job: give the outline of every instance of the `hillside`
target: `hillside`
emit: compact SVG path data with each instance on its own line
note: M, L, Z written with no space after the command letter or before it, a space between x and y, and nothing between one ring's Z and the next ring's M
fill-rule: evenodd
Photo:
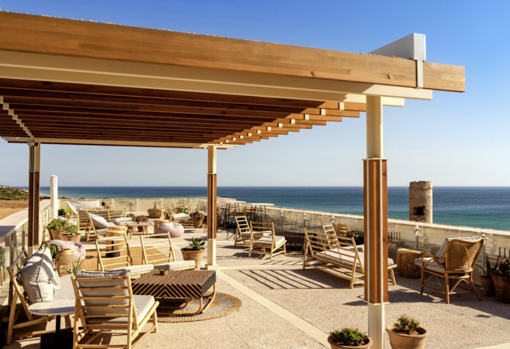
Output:
M28 200L28 191L25 189L14 188L2 185L0 185L0 200Z

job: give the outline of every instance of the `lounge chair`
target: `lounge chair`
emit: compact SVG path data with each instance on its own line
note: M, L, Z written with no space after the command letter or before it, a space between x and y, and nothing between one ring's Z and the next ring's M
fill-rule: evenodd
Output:
M246 215L236 216L234 217L236 224L236 231L234 235L234 244L236 247L238 243L242 242L244 244L251 241L252 231ZM254 232L254 238L256 239L265 236L270 236L273 232L269 229L265 231L260 231Z
M250 241L249 256L251 257L252 253L265 254L270 254L270 261L275 256L282 253L286 254L286 240L284 236L275 236L274 224L271 222L250 222L251 236ZM260 236L267 232L271 232L269 236Z
M444 243L436 256L429 254L425 254L420 258L416 259L415 263L422 268L420 294L423 294L424 288L446 295L446 303L450 305L450 295L475 293L480 301L482 300L475 287L473 281L473 275L474 267L482 251L485 241L482 237L470 237L466 238L461 238L445 239ZM439 284L440 289L427 285L434 278ZM456 291L457 287L463 291ZM444 287L441 280L444 279ZM427 273L429 278L425 279ZM460 285L464 283L467 285Z
M169 232L164 234L155 234L148 236L140 236L142 251L142 263L148 265L153 265L154 268L162 271L169 270L188 270L195 269L195 261L191 260L184 261L176 261L171 238Z
M128 272L98 272L76 271L72 279L73 286L76 298L76 305L73 334L73 349L90 348L122 348L131 349L150 333L158 331L158 326L156 309L159 304L153 296L133 295L131 287L131 280ZM120 331L126 333L126 344L111 344L107 341L97 344L93 342L105 333L111 334L113 329L116 334ZM141 334L142 330L147 323L153 324L145 333Z

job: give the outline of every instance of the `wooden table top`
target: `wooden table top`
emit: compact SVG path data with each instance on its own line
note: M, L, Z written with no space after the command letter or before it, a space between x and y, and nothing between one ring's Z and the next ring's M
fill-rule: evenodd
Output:
M204 296L207 291L216 283L216 275L215 271L190 270L174 271L167 271L166 275L162 275L158 269L144 275L137 279L132 281L133 294L144 295L152 295L156 297L171 297L175 298L184 297L191 298L196 297L196 298Z

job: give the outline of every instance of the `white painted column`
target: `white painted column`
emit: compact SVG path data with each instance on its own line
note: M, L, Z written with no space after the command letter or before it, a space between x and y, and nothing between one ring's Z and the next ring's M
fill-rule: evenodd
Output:
M206 268L209 270L215 270L219 268L216 261L216 249L217 227L217 218L216 214L217 196L217 150L216 146L208 146L208 164L207 187L207 231L208 235L207 252L207 263Z
M383 177L386 164L383 165L383 109L382 98L378 96L367 96L367 159L365 163L365 237L365 281L366 285L365 292L365 297L368 303L368 335L374 342L372 349L384 349L385 321L385 307L384 302L387 298L387 263L384 263L384 223L385 218L383 205L387 205L387 201L382 198L387 198L387 192L383 193ZM368 168L372 163L371 169Z
M52 218L58 218L59 201L58 198L58 178L56 175L52 175L51 177L50 175L50 188L51 210Z

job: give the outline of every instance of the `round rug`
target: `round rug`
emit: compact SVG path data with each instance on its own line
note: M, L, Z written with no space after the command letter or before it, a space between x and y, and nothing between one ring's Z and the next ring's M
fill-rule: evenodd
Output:
M223 317L235 312L239 311L242 305L242 301L236 297L228 294L218 292L212 304L210 304L206 311L202 314L189 316L175 315L174 314L192 313L199 309L199 299L192 300L185 309L174 309L170 315L168 308L165 307L162 301L158 308L158 321L168 323L188 322L201 321ZM159 311L164 309L164 313ZM204 299L204 305L206 302ZM174 306L176 303L172 303Z

